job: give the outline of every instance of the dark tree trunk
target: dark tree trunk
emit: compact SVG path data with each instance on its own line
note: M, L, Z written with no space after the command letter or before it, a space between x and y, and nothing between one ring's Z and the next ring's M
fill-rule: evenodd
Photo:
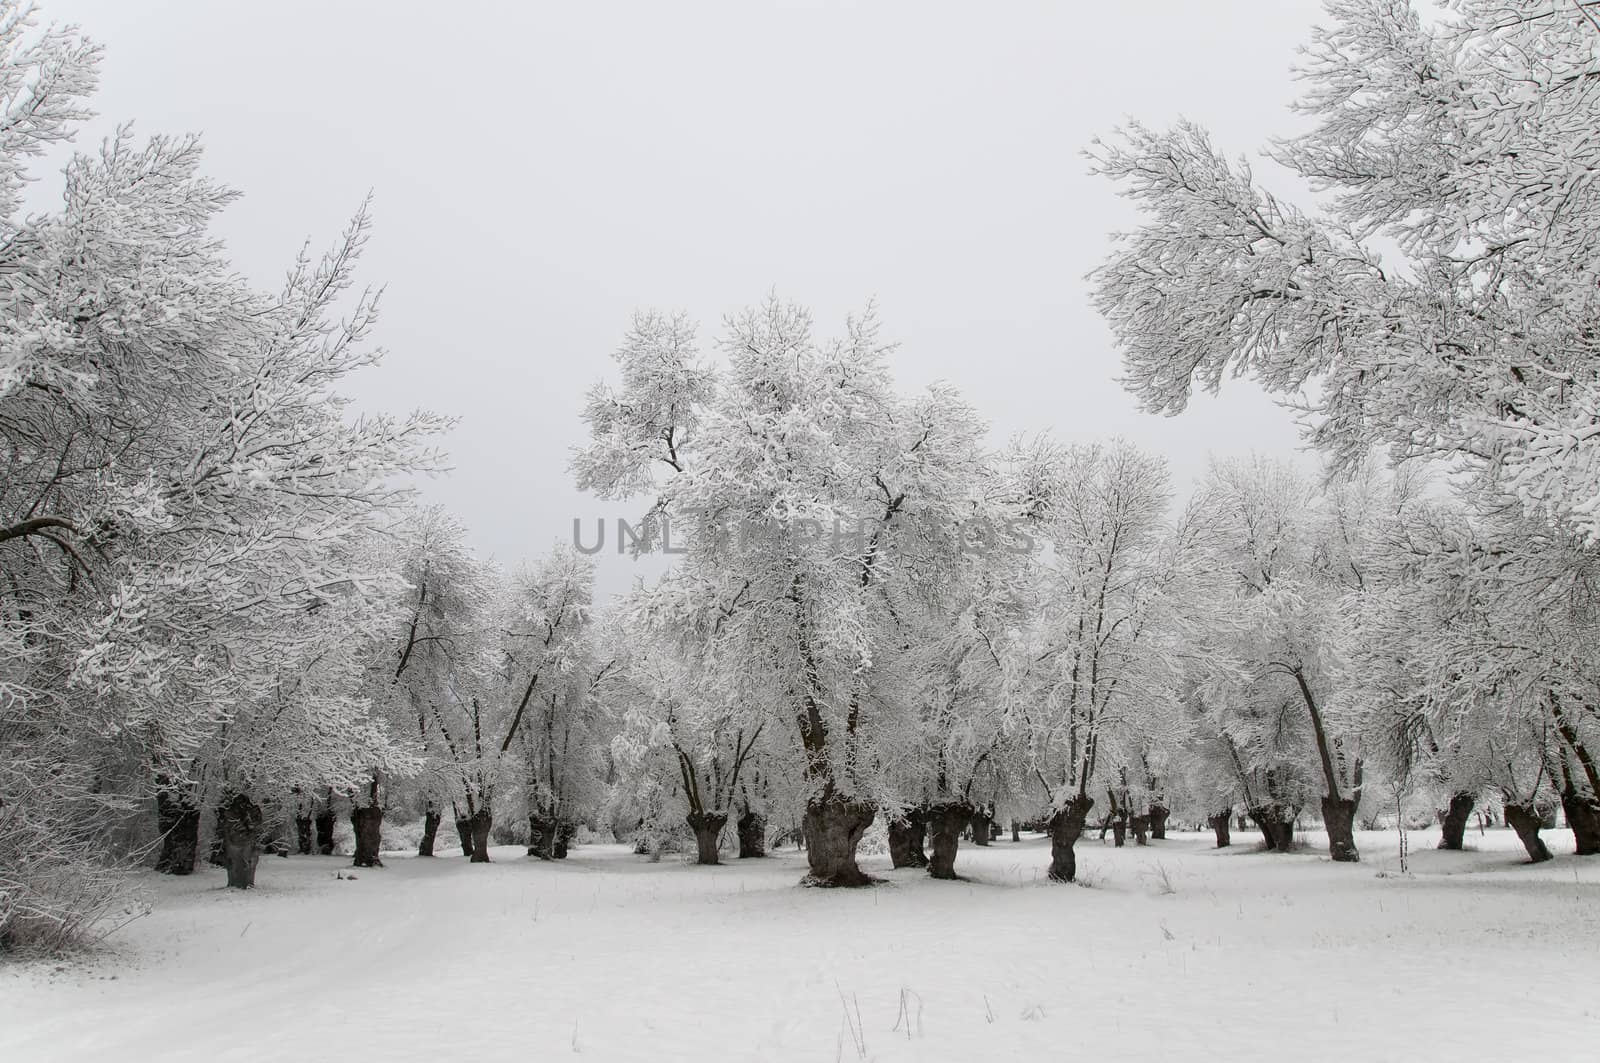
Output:
M1133 816L1130 821L1130 826L1138 846L1145 846L1148 844L1149 816Z
M1111 822L1111 828L1114 840L1115 847L1125 847L1127 828L1126 820L1120 816L1116 816Z
M1093 799L1085 796L1075 798L1050 818L1049 825L1051 840L1051 862L1048 873L1051 880L1059 882L1074 882L1076 874L1074 846L1081 834L1089 813L1094 803Z
M761 814L751 811L746 811L737 820L738 854L739 858L759 858L766 856L766 821Z
M856 851L862 836L875 817L873 805L852 801L836 794L809 801L802 822L809 868L804 884L821 887L858 887L870 885L874 881L857 866Z
M310 855L314 850L313 817L307 812L297 812L295 819L297 850L300 855Z
M227 885L233 888L248 889L253 887L258 860L263 818L261 809L245 794L235 794L220 810L220 821L227 872Z
M1208 818L1208 824L1214 832L1216 848L1230 847L1231 843L1230 824L1232 819L1231 810L1214 814Z
M567 858L569 847L576 834L576 826L562 822L556 830L554 845L554 858L559 860Z
M1293 846L1294 818L1286 809L1280 806L1273 805L1248 810L1250 817L1255 821L1263 836L1266 850L1284 853L1290 852Z
M928 867L929 859L925 851L928 810L926 805L907 809L902 819L891 821L888 826L888 843L892 866L898 868Z
M380 856L381 840L381 829L384 809L378 805L352 807L351 822L355 837L354 867L383 867Z
M454 821L463 855L470 858L473 854L474 850L470 817L458 816Z
M1569 786L1561 793L1561 801L1568 825L1574 833L1575 854L1581 856L1595 855L1600 852L1600 801Z
M970 815L970 820L974 844L986 847L990 845L993 835L993 821L991 815L985 810L973 810Z
M1013 818L1010 822L1011 839L1013 843L1020 843L1020 830L1018 822Z
M488 851L493 820L492 810L485 805L481 805L468 820L472 846L470 863L483 863L490 862Z
M155 867L158 872L176 875L187 875L193 872L197 855L201 814L188 793L176 790L158 790L156 795L159 829L162 835L161 850Z
M1469 792L1461 791L1452 794L1446 809L1438 814L1441 830L1441 838L1438 845L1438 849L1460 851L1463 847L1465 830L1476 801L1476 794Z
M970 806L958 802L932 805L926 812L932 851L928 866L930 875L935 879L952 880L958 878L953 868L958 851L961 834L969 823L973 824L976 835L977 818Z
M697 863L703 865L719 865L718 845L721 833L726 824L727 816L723 813L700 813L688 813L685 819L695 836L697 851Z
M330 802L314 818L317 852L325 856L334 854L334 847L335 813Z
M440 812L430 807L425 813L423 833L419 842L418 853L419 857L431 857L435 855L434 850L437 832L443 817Z
M528 855L547 860L554 859L555 848L558 826L556 822L541 815L529 815L529 836Z
M1359 855L1353 835L1353 827L1358 803L1356 799L1347 798L1337 799L1325 796L1321 802L1322 813L1329 842L1329 851L1332 860L1338 862L1359 862Z
M1552 855L1539 835L1543 820L1543 810L1533 806L1506 801L1504 811L1506 822L1516 831L1526 850L1532 863L1544 862L1552 859Z
M1153 805L1150 810L1149 816L1150 828L1150 837L1155 840L1165 840L1167 823L1171 812L1163 806Z

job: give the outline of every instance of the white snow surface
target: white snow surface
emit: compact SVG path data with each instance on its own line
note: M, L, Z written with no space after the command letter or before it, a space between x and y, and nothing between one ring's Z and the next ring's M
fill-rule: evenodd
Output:
M386 868L350 871L348 857L262 858L256 891L229 891L215 868L183 880L151 875L143 883L156 907L91 961L0 966L0 1060L15 1063L85 1060L524 1061L580 1056L596 1060L1405 1060L1600 1060L1600 859L1572 857L1570 833L1545 831L1556 860L1527 866L1510 831L1469 835L1472 852L1435 852L1436 832L1412 832L1412 875L1397 875L1395 833L1358 834L1364 863L1337 866L1315 849L1285 856L1258 851L1245 831L1227 851L1192 833L1121 850L1086 837L1079 847L1083 886L1046 883L1047 838L962 847L954 884L864 859L885 884L859 891L798 889L805 861L797 852L709 867L649 862L620 846L581 846L565 862L543 863L497 847L490 865L385 854Z

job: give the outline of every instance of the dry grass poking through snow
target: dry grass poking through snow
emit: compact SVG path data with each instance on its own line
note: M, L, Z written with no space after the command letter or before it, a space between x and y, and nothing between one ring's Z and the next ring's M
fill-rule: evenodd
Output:
M1435 853L1430 834L1412 834L1411 876L1394 875L1395 835L1361 834L1362 865L1333 865L1316 850L1279 856L1241 847L1217 852L1195 834L1119 850L1085 840L1079 860L1096 886L1080 890L1046 883L1047 841L1037 837L962 850L954 884L866 861L887 884L864 892L795 889L804 862L796 853L713 868L647 863L618 846L580 849L564 864L537 864L503 848L492 866L398 858L353 880L336 878L343 858L264 859L256 892L228 892L212 870L187 880L147 879L157 911L124 932L116 952L86 966L0 968L0 1061L177 1060L499 1061L582 1057L598 1060L1283 1059L1408 1060L1545 1058L1594 1059L1600 1019L1600 858L1561 857L1537 868L1523 864L1509 832L1490 832L1472 853ZM1552 850L1570 853L1570 838L1552 831Z

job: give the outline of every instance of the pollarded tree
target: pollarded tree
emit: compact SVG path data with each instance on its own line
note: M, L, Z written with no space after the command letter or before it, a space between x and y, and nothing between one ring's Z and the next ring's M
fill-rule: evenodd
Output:
M1075 848L1109 764L1114 774L1128 762L1132 729L1140 714L1168 703L1173 680L1171 626L1178 615L1168 610L1193 552L1168 523L1169 489L1165 463L1125 443L1063 448L1041 441L1017 455L1018 478L1039 537L1048 544L1048 560L1038 576L1036 618L1010 650L1009 700L1012 725L1025 735L1028 770L1047 809L1052 840L1051 879L1071 882L1076 876Z
M825 344L814 340L808 313L774 299L727 320L721 371L701 366L690 326L681 319L642 314L619 353L622 390L595 389L587 411L592 440L574 461L580 487L616 498L656 491L645 548L681 548L675 571L648 608L652 624L697 636L714 677L760 674L778 695L766 703L739 702L741 712L775 716L765 737L788 736L804 765L810 883L861 886L869 881L856 864L855 848L886 794L880 764L905 735L913 711L904 692L880 683L878 660L895 643L887 583L937 582L961 562L930 529L957 527L970 511L972 483L981 466L981 424L950 390L938 387L907 401L893 392L873 315L851 320L845 337Z
M737 694L718 687L685 651L693 652L694 647L680 647L640 631L644 644L635 646L628 663L628 684L635 706L627 712L625 726L612 745L619 769L619 784L626 787L645 786L675 795L684 821L695 838L698 864L718 865L721 835L756 767L757 748L767 721L741 710Z
M1285 464L1260 460L1214 464L1200 495L1219 529L1212 562L1234 578L1227 618L1216 614L1216 660L1201 696L1212 707L1215 727L1231 739L1247 771L1262 770L1273 809L1298 808L1306 795L1308 779L1301 769L1314 763L1321 773L1321 808L1334 860L1357 861L1352 825L1363 786L1362 719L1359 709L1334 700L1344 651L1341 603L1345 583L1325 552L1314 487ZM1291 827L1276 816L1271 825L1287 841Z
M1194 124L1159 133L1136 125L1091 152L1098 168L1147 214L1094 275L1095 298L1123 353L1127 384L1151 411L1181 412L1196 385L1215 391L1228 373L1248 373L1270 391L1290 397L1314 387L1312 438L1346 471L1361 464L1371 444L1389 445L1400 457L1464 458L1520 498L1530 510L1556 519L1592 543L1600 529L1600 469L1592 424L1600 399L1600 189L1590 177L1600 166L1600 144L1590 135L1600 114L1600 24L1589 4L1546 0L1465 0L1427 21L1402 0L1333 0L1330 27L1317 31L1300 67L1309 89L1298 105L1318 123L1303 136L1274 145L1269 154L1324 193L1318 211L1301 210L1261 188L1245 162L1229 163ZM1398 267L1383 264L1379 244L1401 251Z

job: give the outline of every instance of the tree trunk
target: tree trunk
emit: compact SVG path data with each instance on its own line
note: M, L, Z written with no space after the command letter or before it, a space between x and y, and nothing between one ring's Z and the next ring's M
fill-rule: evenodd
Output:
M1146 846L1148 842L1148 833L1150 820L1148 816L1133 816L1130 821L1130 826L1133 831L1137 846Z
M297 812L295 819L297 850L300 855L310 855L314 850L313 819L309 812Z
M383 867L380 856L381 840L381 829L384 810L381 805L354 806L351 811L351 822L355 837L354 867Z
M314 818L317 853L325 856L333 854L334 846L335 814L330 802Z
M1020 828L1018 823L1014 818L1010 822L1011 839L1013 843L1018 843L1021 841L1020 834Z
M1552 855L1539 835L1543 819L1543 810L1528 804L1514 803L1508 799L1503 806L1506 822L1516 831L1526 850L1532 863L1544 862L1552 859Z
M1464 832L1476 801L1476 796L1473 792L1459 791L1451 795L1446 809L1438 814L1441 830L1441 837L1438 845L1438 849L1458 851L1464 847Z
M1600 854L1600 801L1569 786L1561 793L1561 801L1568 825L1574 834L1575 854L1581 856Z
M1325 796L1321 802L1324 824L1328 835L1330 858L1336 862L1359 862L1359 855L1353 835L1353 826L1358 803L1357 799L1347 798L1337 799Z
M435 855L434 850L437 832L442 819L441 813L430 806L425 813L423 833L419 842L418 857L431 857Z
M929 810L928 806L918 806L906 810L902 820L894 821L889 824L889 848L893 868L916 868L929 866L929 858L925 850L927 835Z
M970 812L970 820L974 844L986 847L990 845L992 839L993 823L991 815L985 810L980 809Z
M1214 832L1216 848L1231 847L1230 822L1232 818L1231 809L1213 815L1208 818L1208 824Z
M463 855L470 858L473 854L474 850L470 817L458 816L454 821Z
M751 811L746 811L739 818L736 825L738 841L738 855L740 859L765 857L766 853L766 821L761 814Z
M977 816L969 806L958 802L932 805L927 812L927 825L930 829L932 853L928 865L931 877L944 880L956 880L954 864L958 851L961 834L969 823L973 824L976 837Z
M576 834L576 826L562 822L556 829L554 844L554 858L559 860L567 858L569 847Z
M227 883L230 888L248 889L253 887L259 856L259 844L263 820L262 811L250 798L241 793L235 795L223 805L220 815L220 820L227 872Z
M1127 828L1127 822L1122 816L1116 816L1111 822L1111 826L1115 847L1125 847Z
M1150 829L1150 837L1155 840L1166 840L1166 826L1171 812L1162 805L1152 805L1149 815Z
M187 792L178 790L158 790L156 795L159 829L162 835L162 845L155 868L158 872L175 875L187 875L193 872L197 854L200 824L200 812Z
M1074 845L1080 836L1094 802L1091 797L1076 797L1049 819L1049 830L1051 838L1051 861L1048 874L1051 881L1070 882L1075 881L1076 871Z
M469 863L483 863L490 862L488 851L493 820L492 810L485 803L480 805L469 819L469 828L471 837L472 849Z
M856 860L856 851L862 836L876 815L872 805L830 794L808 802L802 821L809 869L803 884L820 887L858 887L870 885L873 880L859 869Z
M529 837L528 854L546 860L554 859L555 844L558 826L556 822L541 815L529 815Z
M1293 845L1294 817L1288 814L1288 810L1277 804L1250 809L1249 814L1263 834L1266 850L1284 853L1291 852Z
M697 848L697 864L706 865L719 865L718 845L721 833L726 824L727 815L723 813L691 812L686 817L686 821L694 834Z

